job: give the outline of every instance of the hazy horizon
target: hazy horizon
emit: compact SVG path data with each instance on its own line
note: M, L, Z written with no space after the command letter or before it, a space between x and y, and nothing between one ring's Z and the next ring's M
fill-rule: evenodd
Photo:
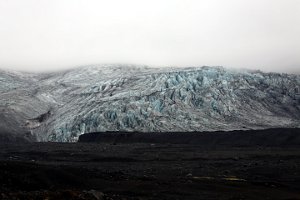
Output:
M226 1L218 0L169 0L161 1L131 0L91 1L75 0L9 0L0 0L0 68L14 70L35 72L54 71L93 64L109 63L136 64L158 67L171 66L183 67L198 66L223 66L227 68L237 68L256 69L268 72L300 73L300 1L294 0L254 0L250 1L230 0Z

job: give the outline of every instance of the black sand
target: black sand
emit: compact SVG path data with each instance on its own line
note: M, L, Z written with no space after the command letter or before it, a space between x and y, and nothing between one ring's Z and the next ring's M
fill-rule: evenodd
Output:
M98 137L98 143L83 142L79 143L26 143L22 144L4 143L0 144L0 199L123 199L300 199L300 156L299 129L274 129L272 130L243 132L243 135L232 132L228 133L204 133L198 136L194 135L174 134L174 139L164 138L159 134L155 135L151 134L124 136L111 133L101 137L94 134L83 136L87 142L93 137Z

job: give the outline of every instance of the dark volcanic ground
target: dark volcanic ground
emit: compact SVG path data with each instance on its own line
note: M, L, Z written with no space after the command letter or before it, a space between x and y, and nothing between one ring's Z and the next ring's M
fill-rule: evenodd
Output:
M194 136L189 140L184 140L188 137L175 135L176 140L166 143L160 135L146 134L142 137L133 135L120 140L123 136L110 134L106 135L106 140L98 140L99 143L46 143L0 144L0 199L95 199L217 199L300 199L300 154L299 129L285 130L289 136L279 140L279 136L274 138L272 144L272 137L277 134L279 130L275 129L263 132L257 131L245 132L243 136L234 136L230 133L212 133L206 136ZM237 137L247 142L237 142ZM86 140L92 136L84 135ZM180 136L184 142L180 143ZM138 141L134 138L139 137ZM260 141L264 138L265 142Z

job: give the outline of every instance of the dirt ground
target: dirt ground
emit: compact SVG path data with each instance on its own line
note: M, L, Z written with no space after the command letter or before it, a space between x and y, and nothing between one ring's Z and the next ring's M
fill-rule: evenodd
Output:
M61 199L129 199L204 199L287 199L285 200L300 199L300 147L294 146L275 147L269 146L235 146L184 144L132 143L44 143L0 144L0 199L8 200L19 199L23 200L32 199L54 200Z

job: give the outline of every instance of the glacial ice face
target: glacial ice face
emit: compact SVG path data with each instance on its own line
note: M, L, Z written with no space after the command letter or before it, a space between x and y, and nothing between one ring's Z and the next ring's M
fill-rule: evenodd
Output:
M257 71L235 71L217 67L187 68L167 68L157 69L140 66L89 66L83 68L75 69L60 73L38 75L34 78L40 83L27 90L32 95L28 100L35 99L43 105L45 109L39 108L38 117L51 109L51 115L36 126L29 128L39 141L76 141L79 135L87 132L120 130L127 131L206 131L279 127L300 127L300 77L296 75L265 73ZM29 114L25 120L32 122L34 118Z

